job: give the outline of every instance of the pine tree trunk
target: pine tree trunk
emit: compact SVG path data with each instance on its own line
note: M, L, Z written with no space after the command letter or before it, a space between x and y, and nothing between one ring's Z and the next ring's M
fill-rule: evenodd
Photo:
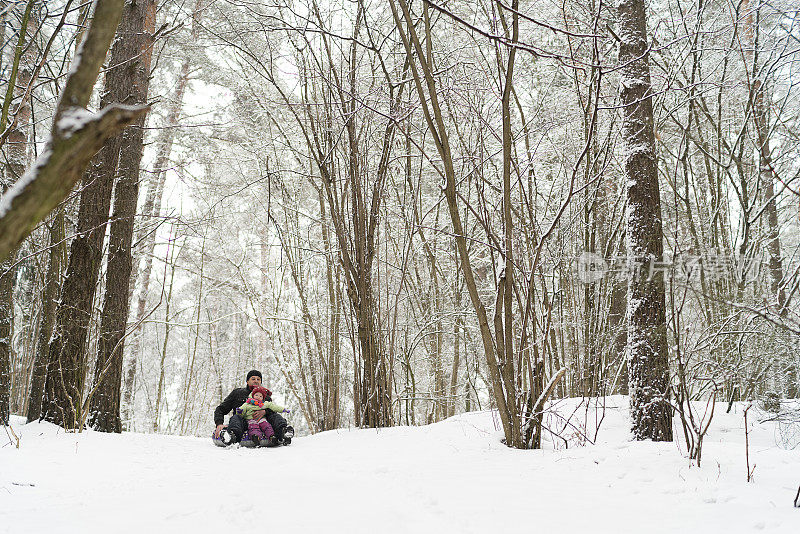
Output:
M188 83L191 62L188 56L183 61L174 94L171 99L165 126L155 143L158 149L152 175L143 206L143 223L136 235L135 242L141 252L134 256L133 267L138 266L140 257L144 257L144 266L141 273L132 273L130 292L131 296L137 288L138 294L136 301L135 329L131 334L132 340L128 363L124 379L123 397L127 412L134 400L134 386L141 343L141 324L146 314L146 306L156 240L156 230L151 231L149 235L145 234L145 224L155 220L160 216L163 192L174 139L182 110L185 91ZM193 22L191 34L192 40L196 40L199 34L203 0L197 0L193 14Z
M649 64L647 49L645 0L622 0L618 6L619 58L621 66L621 100L623 107L622 133L627 200L626 215L626 233L627 255L630 268L627 297L629 386L633 435L637 440L672 441L672 416L669 400L669 373L666 322L665 289L663 272L657 270L651 273L651 267L663 260L663 241L659 188L657 172Z
M44 419L67 428L80 428L85 418L83 411L83 392L87 367L86 343L102 258L102 249L108 221L114 179L118 164L123 138L121 134L107 140L84 177L85 186L81 193L78 221L78 234L71 244L69 262L57 312L53 337L50 344L48 370L45 388ZM101 99L101 109L113 103L133 104L130 85L131 71L142 48L140 41L144 28L144 18L135 16L141 7L140 0L125 3L116 39L111 50L111 59Z
M99 431L120 433L122 429L120 413L120 395L122 376L124 340L129 310L129 287L132 269L132 247L134 219L138 202L138 187L141 161L143 150L145 115L141 115L134 124L123 132L117 172L119 177L115 187L115 197L109 243L109 257L106 275L106 291L102 315L95 372L95 382L89 410L89 425ZM145 105L148 99L156 5L153 0L137 0L127 5L123 20L133 19L130 37L122 35L131 40L139 55L126 66L129 92L125 102L140 105Z
M81 407L87 360L85 346L102 258L102 248L108 220L113 181L113 171L103 173L104 169L115 167L120 142L118 136L107 141L87 174L80 198L77 235L71 244L67 270L57 309L53 335L50 342L43 412L44 419L66 428L77 428L82 418Z
M35 165L28 170L24 180L2 195L6 208L0 216L0 261L5 260L47 214L63 201L81 177L91 158L102 146L105 140L136 118L144 109L113 105L95 114L86 111L92 91L114 35L122 12L123 0L95 0L95 16L86 34L80 54L67 79L57 104L50 137ZM58 373L53 376L54 388L59 388L64 402L54 408L53 419L75 421L75 405L70 403L76 388L74 382L75 368L69 360L62 362L56 357L58 365L52 366ZM0 368L8 362L0 361Z

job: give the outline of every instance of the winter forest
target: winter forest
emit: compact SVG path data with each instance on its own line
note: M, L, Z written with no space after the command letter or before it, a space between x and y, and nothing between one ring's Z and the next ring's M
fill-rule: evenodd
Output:
M487 461L510 474L535 454L584 454L590 468L600 452L633 446L604 476L660 456L656 478L669 476L676 493L734 485L790 515L769 522L770 505L754 506L747 520L777 532L795 532L800 494L800 38L800 8L791 0L289 0L10 0L0 2L0 427L0 486L45 498L43 483L24 481L26 442L32 459L61 439L86 447L122 433L120 454L138 454L133 447L196 447L208 462L269 462L285 450L287 466L311 460L314 447L352 447L367 458L386 435L413 442L434 435L455 447L463 428L480 429L471 462ZM215 409L255 368L276 402L289 407L297 438L291 449L251 451L210 446ZM40 532L35 523L20 523L0 512L0 530ZM439 531L470 532L482 522L459 526L440 518ZM538 456L536 469L559 471L554 456ZM570 464L565 474L581 484L579 464ZM520 481L515 492L538 498ZM718 508L721 533L728 513Z

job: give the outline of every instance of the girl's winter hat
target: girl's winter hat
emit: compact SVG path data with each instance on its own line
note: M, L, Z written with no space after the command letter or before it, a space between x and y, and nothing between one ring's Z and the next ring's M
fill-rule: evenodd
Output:
M265 388L261 386L256 386L252 391L250 396L254 398L255 393L261 393L263 397L262 401L263 400L267 400L268 397L271 397L271 392Z

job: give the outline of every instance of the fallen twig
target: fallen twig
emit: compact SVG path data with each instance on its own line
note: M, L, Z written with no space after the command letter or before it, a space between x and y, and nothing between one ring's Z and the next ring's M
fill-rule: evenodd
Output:
M9 439L9 442L15 445L15 448L19 449L20 439L13 430L10 424L3 426L6 430L7 435Z

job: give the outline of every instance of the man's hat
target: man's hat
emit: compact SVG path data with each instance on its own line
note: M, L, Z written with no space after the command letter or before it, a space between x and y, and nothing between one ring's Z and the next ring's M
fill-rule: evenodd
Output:
M257 376L263 380L263 377L261 373L257 370L251 370L247 375L246 380L248 380L253 376Z

